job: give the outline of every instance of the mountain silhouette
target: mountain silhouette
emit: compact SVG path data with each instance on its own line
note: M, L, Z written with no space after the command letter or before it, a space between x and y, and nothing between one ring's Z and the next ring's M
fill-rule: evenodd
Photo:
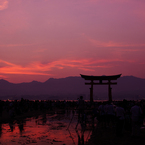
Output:
M89 100L90 89L90 85L85 85L85 82L89 82L80 77L68 77L64 78L58 78L60 79L51 78L44 82L33 81L28 83L16 83L18 84L8 82L8 81L1 79L0 82L0 98L1 100L14 99L19 99L22 97L28 99L34 99L32 100L39 99L57 99L61 100L65 99L76 100L80 95L84 95L84 99ZM112 99L115 100L124 100L122 99L135 100L144 99L145 97L145 79L138 78L133 76L124 76L119 78L116 82L117 82L117 85L111 85L112 89ZM94 85L94 93L93 91L94 100L108 100L108 85Z

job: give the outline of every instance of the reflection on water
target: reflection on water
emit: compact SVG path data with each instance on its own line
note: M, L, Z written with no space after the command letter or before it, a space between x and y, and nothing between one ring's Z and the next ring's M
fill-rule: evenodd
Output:
M73 145L84 145L84 141L85 143L89 138L90 137L92 128L89 126L82 130L82 126L79 122L79 125L77 121L77 115L72 112L64 114L55 114L51 115L49 114L45 114L40 116L24 119L14 120L10 120L9 123L5 124L0 124L0 143L5 145L6 144L16 145L17 144L23 144L23 145L32 143L37 145L41 144L46 145L44 144L64 145L68 145L66 144ZM75 129L76 127L76 123L77 125L77 129Z

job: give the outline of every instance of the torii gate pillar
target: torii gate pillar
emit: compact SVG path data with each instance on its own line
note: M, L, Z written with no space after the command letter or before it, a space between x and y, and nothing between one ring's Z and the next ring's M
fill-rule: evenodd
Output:
M108 93L109 101L112 101L112 89L110 84L111 84L109 80L108 87Z
M91 82L90 95L90 102L93 102L93 79Z

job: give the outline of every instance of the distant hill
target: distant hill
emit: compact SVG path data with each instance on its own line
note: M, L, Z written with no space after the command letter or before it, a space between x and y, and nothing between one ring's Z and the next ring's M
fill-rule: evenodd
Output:
M0 81L0 99L4 100L9 99L19 99L22 97L28 99L57 99L61 100L65 99L70 100L76 100L80 95L84 95L84 99L89 100L90 86L91 85L85 85L85 82L89 82L80 77L66 77L68 78L63 78L57 79L51 78L47 80L48 81L42 83L42 82L33 81L29 83L24 83L14 84L2 79ZM122 99L135 100L144 99L145 97L145 79L138 78L133 76L123 76L125 77L120 77L117 81L117 85L112 85L112 96L113 100L124 100ZM108 86L106 85L95 85L94 88L94 100L107 100L108 98Z

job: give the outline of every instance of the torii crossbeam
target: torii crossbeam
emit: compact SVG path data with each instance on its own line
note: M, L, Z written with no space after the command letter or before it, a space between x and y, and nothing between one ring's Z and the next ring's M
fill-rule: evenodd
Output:
M108 93L109 101L112 101L112 94L111 89L112 91L111 85L115 85L118 83L116 82L111 82L111 80L117 80L121 75L122 74L117 75L107 76L94 76L84 75L80 74L82 78L86 79L84 80L89 80L92 82L88 83L84 83L87 85L91 85L90 92L90 102L93 102L93 85L108 85ZM95 83L94 80L98 80L100 82ZM107 79L108 82L102 82L105 80L106 81Z

